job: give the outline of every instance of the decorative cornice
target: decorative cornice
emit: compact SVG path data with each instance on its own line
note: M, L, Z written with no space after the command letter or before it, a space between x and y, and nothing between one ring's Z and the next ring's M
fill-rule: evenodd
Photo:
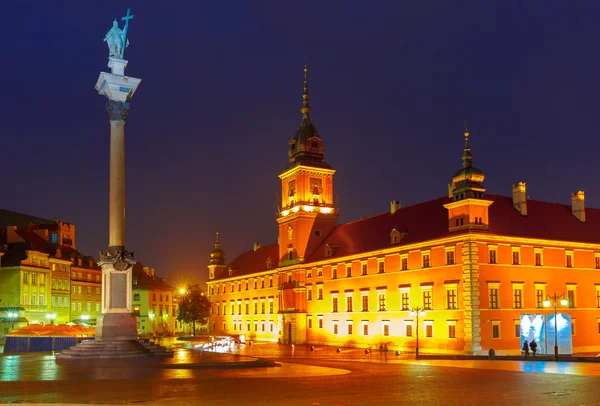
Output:
M100 252L99 255L100 260L98 261L98 265L104 269L105 266L108 266L118 271L125 271L131 268L136 262L133 258L134 258L134 253L126 250L125 247L119 246L112 246L108 248L107 252Z
M110 121L121 121L125 122L127 118L128 111L130 106L130 102L121 102L108 99L107 103L105 108L108 113Z

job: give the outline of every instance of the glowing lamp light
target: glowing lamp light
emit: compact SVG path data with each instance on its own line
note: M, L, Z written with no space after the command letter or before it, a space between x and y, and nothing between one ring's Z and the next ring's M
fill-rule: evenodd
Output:
M186 291L184 288L180 288L182 289L179 289L179 293L183 295L184 293L185 295Z
M90 316L88 315L82 315L81 318L83 320L89 320Z
M153 312L150 312L148 316L149 316L150 319L154 319L155 315Z
M550 300L544 300L543 304L545 308L546 307L550 307L551 303Z
M314 208L313 206L305 205L304 207L303 205L303 210L307 212L313 212Z
M414 317L416 314L416 312L415 311L411 311L410 314L410 316Z
M424 317L426 315L425 311L421 311L420 314L421 317Z
M292 211L295 213L299 211L300 207L301 206L296 206L292 208Z
M327 214L331 213L332 209L328 207L321 207L320 209L321 213L326 214Z
M568 305L568 300L564 298L562 299L561 300L561 305L564 307Z
M289 210L284 210L281 212L282 216L286 217L284 216L287 216L289 214Z

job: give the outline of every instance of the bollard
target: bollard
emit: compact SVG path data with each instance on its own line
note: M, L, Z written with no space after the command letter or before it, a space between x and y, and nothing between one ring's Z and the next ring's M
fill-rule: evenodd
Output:
M363 353L368 354L370 353L369 349L365 349L365 352Z
M311 345L310 347L310 351L314 351L314 346Z
M337 353L340 353L341 351L342 350L338 347L336 350Z
M488 356L490 360L494 360L495 358L495 350L492 348L490 348L488 354Z
M399 350L397 350L395 354L397 355L395 356L400 356L401 355L401 351Z

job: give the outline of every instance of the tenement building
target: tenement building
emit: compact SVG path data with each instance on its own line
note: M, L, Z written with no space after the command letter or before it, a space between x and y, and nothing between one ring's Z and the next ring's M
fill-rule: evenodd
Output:
M277 220L279 227L278 243L244 252L228 264L218 238L208 266L208 291L212 304L210 328L214 334L245 334L246 339L339 346L378 347L384 345L389 349L414 350L418 333L420 352L480 354L492 349L506 354L520 352L521 315L550 315L555 309L544 307L544 301L555 295L566 299L564 307L558 303L558 312L570 315L573 352L600 351L600 209L585 208L583 191L571 194L572 205L529 200L524 181L512 185L512 196L486 194L484 173L473 166L468 132L465 128L462 167L455 172L446 194L433 200L405 207L393 201L388 212L344 224L337 224L338 210L333 201L333 167L324 161L324 144L311 121L305 67L305 79L301 125L288 144L289 164L281 171L282 198Z

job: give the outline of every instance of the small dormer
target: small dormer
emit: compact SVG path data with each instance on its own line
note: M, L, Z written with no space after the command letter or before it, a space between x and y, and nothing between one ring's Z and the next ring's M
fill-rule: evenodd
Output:
M395 226L390 233L389 235L390 237L390 244L398 244L402 238L403 237L403 233L400 233Z
M270 257L268 257L266 261L266 267L267 269L271 269L272 263L272 261Z
M232 268L228 268L228 275L231 276L232 276L233 270L232 272Z
M332 255L332 248L330 244L328 242L325 247L325 257L331 257Z
M58 258L61 258L62 254L60 248L58 248L57 247L56 252L55 256Z

